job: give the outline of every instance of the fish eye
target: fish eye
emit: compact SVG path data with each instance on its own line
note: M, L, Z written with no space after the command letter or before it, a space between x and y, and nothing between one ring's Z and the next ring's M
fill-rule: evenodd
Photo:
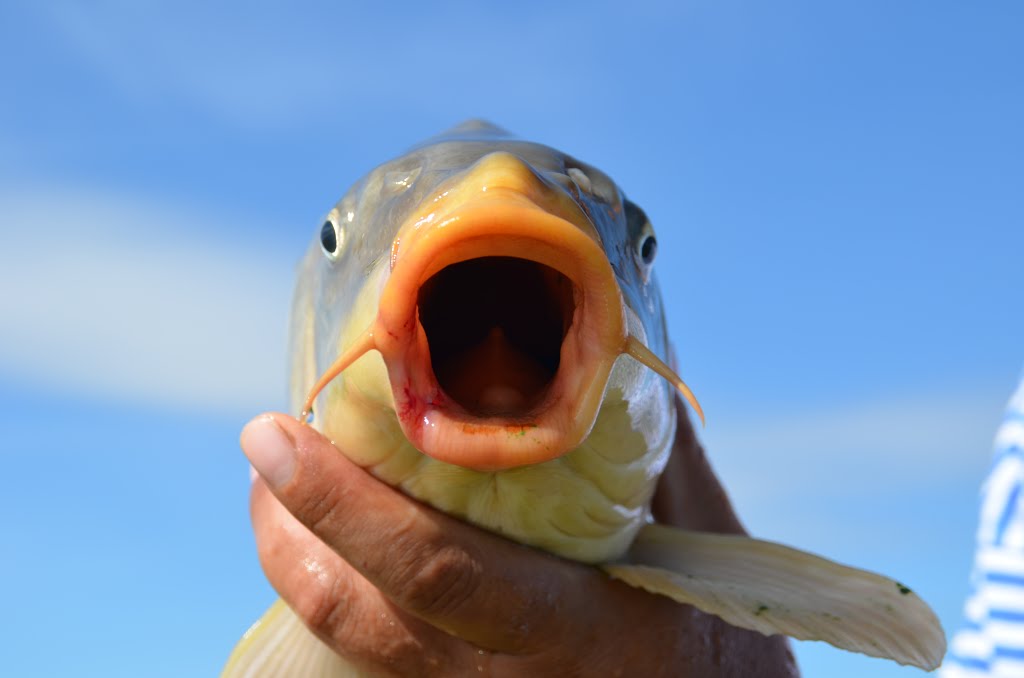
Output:
M647 234L642 237L639 249L640 257L643 263L648 266L653 265L657 250L657 240L653 234Z
M334 260L337 256L340 249L341 239L341 233L339 228L333 219L327 219L323 224L320 231L320 240L322 248L325 254L329 259Z
M635 255L639 266L646 272L652 265L655 259L657 251L657 241L650 221L642 209L630 200L624 199L623 204L628 228L630 232L638 234L635 241Z

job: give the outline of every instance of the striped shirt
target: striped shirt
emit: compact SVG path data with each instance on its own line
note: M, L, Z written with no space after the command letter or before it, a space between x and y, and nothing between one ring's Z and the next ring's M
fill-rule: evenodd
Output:
M965 624L953 639L940 675L944 678L1024 678L1024 381L1012 398L995 442L995 454L991 470L982 489L981 513L977 537L977 548L971 580L971 589L965 605Z

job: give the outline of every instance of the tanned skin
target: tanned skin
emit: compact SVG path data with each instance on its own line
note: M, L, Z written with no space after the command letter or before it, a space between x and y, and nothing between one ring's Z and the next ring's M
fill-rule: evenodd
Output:
M283 414L257 418L242 433L242 447L260 473L252 486L251 513L261 563L271 584L303 621L335 651L372 674L386 676L635 676L789 678L800 676L787 639L735 628L698 610L617 582L595 568L568 561L480 530L410 499L356 466L314 430ZM710 466L681 404L677 404L680 424L669 465L662 476L652 509L658 522L692 530L745 534L726 494ZM277 466L267 466L267 447L277 449Z

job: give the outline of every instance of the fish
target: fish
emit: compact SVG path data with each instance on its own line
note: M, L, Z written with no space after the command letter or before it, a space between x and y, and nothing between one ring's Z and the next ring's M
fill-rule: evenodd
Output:
M741 628L811 640L932 671L941 663L947 642L934 612L901 582L774 543L743 536L686 531L652 522L651 501L670 454L677 426L676 393L687 400L703 423L704 415L696 398L675 371L655 269L657 238L648 215L602 171L545 145L521 140L490 122L470 120L428 140L368 173L327 213L299 267L290 323L290 387L292 408L361 467L415 499L506 538L600 568L621 582L691 605ZM308 676L357 675L279 601L244 636L229 658L223 677L269 675L288 665Z

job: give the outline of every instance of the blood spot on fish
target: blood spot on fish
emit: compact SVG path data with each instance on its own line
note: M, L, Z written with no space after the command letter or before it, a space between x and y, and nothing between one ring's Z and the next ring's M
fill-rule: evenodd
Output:
M409 386L404 386L402 393L401 403L399 403L399 409L398 414L400 419L404 421L413 421L416 417L418 406L418 401L412 390Z

